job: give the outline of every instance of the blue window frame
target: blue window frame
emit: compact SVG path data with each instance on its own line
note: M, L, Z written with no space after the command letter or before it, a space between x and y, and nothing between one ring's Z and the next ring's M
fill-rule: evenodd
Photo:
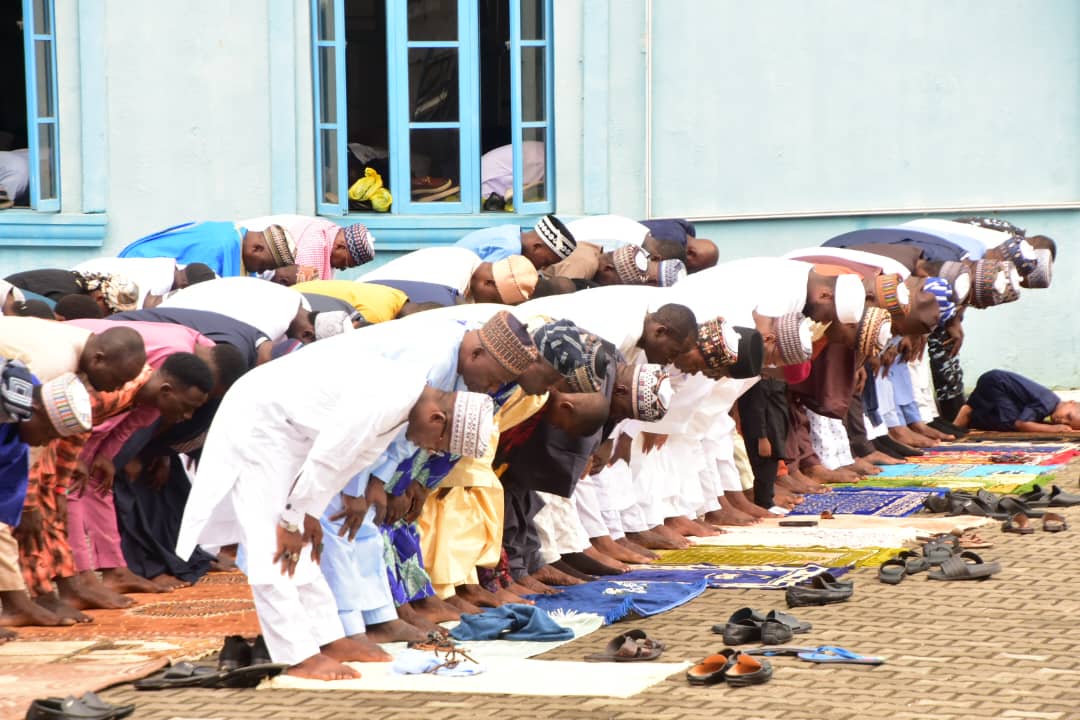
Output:
M481 119L480 2L476 0L385 0L387 78L387 129L389 188L394 199L389 214L425 217L480 214L484 203L481 191ZM513 177L512 204L516 215L535 215L554 211L554 165L552 0L498 0L509 16L510 145L512 149ZM316 203L319 215L348 215L348 137L345 48L345 0L311 0L312 26ZM450 167L447 190L435 194L414 191L414 179L427 173L413 167L417 157L433 150L440 155L440 168ZM524 183L527 163L532 168L542 161L542 179ZM514 215L503 212L491 214L510 222ZM430 23L432 14L445 21Z
M23 30L26 74L27 124L31 208L38 211L58 212L60 208L60 179L57 84L56 79L56 50L53 0L23 0Z

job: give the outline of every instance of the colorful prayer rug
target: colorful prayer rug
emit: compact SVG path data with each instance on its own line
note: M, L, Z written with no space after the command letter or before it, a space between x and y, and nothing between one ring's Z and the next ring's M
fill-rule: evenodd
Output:
M619 576L620 581L641 581L692 582L704 579L709 589L783 589L808 580L832 569L820 565L809 564L802 566L780 566L774 565L738 566L698 565L674 568L649 566L641 567Z
M707 587L706 580L700 579L690 582L670 582L647 580L624 580L621 575L618 579L596 580L579 585L560 588L561 592L554 595L532 595L527 598L534 601L536 606L553 613L558 611L597 614L604 618L605 625L630 617L646 617L665 612L679 606L700 595Z
M1059 470L1062 466L996 464L975 465L953 464L929 464L908 463L883 467L881 474L874 476L870 482L877 487L934 487L952 489L983 488L998 492L1012 492ZM860 484L841 483L832 487L859 487Z
M847 566L864 567L876 567L886 560L898 555L902 548L869 547L865 548L791 547L740 545L719 546L697 545L691 548L659 552L661 556L656 565L695 565L702 564L744 566L779 565L798 565L815 564L832 568Z
M803 504L797 505L789 515L820 515L824 510L837 514L848 514L890 517L903 517L919 511L923 508L923 501L931 494L944 494L943 490L921 488L917 490L851 487L853 488L838 488L828 493L805 495Z

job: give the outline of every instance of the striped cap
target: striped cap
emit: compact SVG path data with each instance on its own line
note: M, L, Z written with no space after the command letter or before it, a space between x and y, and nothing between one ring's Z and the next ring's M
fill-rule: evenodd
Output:
M568 229L553 215L549 214L541 218L534 226L534 230L544 243L562 259L567 258L576 247L576 241Z
M268 249L274 262L274 267L283 267L295 264L296 243L289 232L280 225L272 224L262 231Z
M91 431L92 423L92 414L89 394L80 379L74 373L65 373L41 385L42 401L50 421L61 437L66 437Z

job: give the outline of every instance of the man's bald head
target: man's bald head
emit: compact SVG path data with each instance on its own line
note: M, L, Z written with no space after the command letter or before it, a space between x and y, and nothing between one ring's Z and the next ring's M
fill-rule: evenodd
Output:
M600 392L588 393L566 393L552 389L545 416L546 420L556 427L572 435L579 436L588 436L598 431L608 419L610 404L604 393Z
M689 237L687 241L686 256L687 273L693 273L714 266L718 263L719 255L718 248L713 241L703 238Z
M126 327L116 327L90 336L80 357L79 370L84 373L93 388L100 391L115 391L139 375L146 362L146 349L141 335L133 329Z

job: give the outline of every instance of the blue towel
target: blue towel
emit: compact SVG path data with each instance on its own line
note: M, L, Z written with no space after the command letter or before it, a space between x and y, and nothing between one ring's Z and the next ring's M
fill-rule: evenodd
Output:
M572 630L559 625L552 620L546 611L534 606L519 604L507 604L500 607L487 609L483 613L462 615L460 624L451 631L451 635L455 640L468 641L495 640L499 639L529 641L560 641L573 639L574 635Z

